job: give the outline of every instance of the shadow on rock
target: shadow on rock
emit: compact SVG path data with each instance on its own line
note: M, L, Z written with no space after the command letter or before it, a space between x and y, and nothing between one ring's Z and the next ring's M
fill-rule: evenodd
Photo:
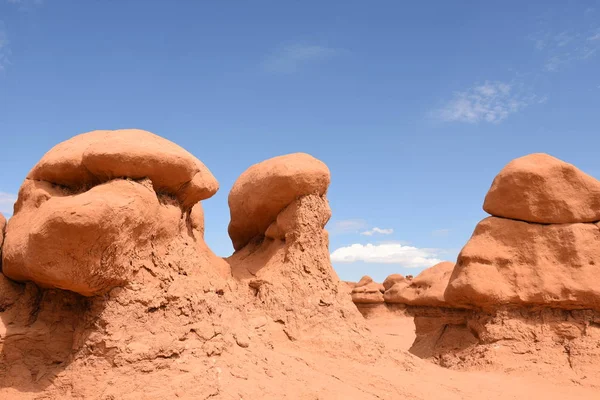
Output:
M89 299L74 293L58 290L44 290L31 283L21 284L10 281L0 273L0 389L12 388L22 392L41 392L51 385L62 371L70 365L79 344L85 342L85 319L90 316L85 312L89 309Z

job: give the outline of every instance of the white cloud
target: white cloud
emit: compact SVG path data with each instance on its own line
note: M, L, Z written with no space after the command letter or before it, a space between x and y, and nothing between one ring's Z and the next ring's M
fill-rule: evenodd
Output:
M367 263L390 264L396 264L406 268L425 268L441 262L437 255L439 251L435 249L418 248L397 243L386 243L382 244L353 244L349 246L339 248L331 253L331 261L335 263L352 263L361 261Z
M446 237L449 235L450 231L450 229L437 229L432 232L432 236L437 237Z
M477 85L465 91L455 93L454 98L445 105L438 113L439 118L446 121L475 123L482 122L499 123L505 119L511 114L515 113L536 102L541 102L540 98L534 95L524 93L513 84L497 81L487 81L483 84Z
M381 228L375 227L371 229L370 230L361 232L360 234L366 236L374 236L372 235L377 234L388 235L393 234L394 230L391 228Z
M298 70L301 66L311 62L320 61L331 57L339 53L339 50L323 46L304 44L291 44L283 47L269 56L264 63L264 67L268 72L279 73L292 73Z
M13 206L17 199L16 195L10 193L0 192L0 212L6 215L12 215L13 211Z

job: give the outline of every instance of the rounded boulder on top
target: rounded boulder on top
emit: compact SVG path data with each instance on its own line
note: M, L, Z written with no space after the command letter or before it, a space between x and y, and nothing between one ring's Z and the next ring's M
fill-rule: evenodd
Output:
M3 258L3 272L7 277L19 281L32 281L41 287L65 289L87 296L102 294L114 287L126 284L130 279L133 263L145 257L141 253L150 251L151 244L163 240L167 247L169 241L187 233L185 216L199 201L212 196L218 189L218 182L203 163L179 146L152 133L140 130L117 130L113 131L95 131L79 135L57 145L47 152L31 171L19 191L14 215L8 223ZM191 218L194 230L202 236L203 218L201 207L197 207Z

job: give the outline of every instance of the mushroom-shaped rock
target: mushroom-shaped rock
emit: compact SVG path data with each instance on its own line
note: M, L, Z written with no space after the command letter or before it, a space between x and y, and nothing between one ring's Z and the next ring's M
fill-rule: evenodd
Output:
M228 198L231 217L228 231L236 251L241 249L253 238L260 235L265 235L269 227L275 220L281 211L299 197L310 194L325 195L330 182L330 171L324 163L307 154L301 153L297 153L276 157L259 163L252 166L241 175L234 184ZM280 238L286 235L282 232L276 226L269 230L268 237Z
M384 298L387 303L399 303L416 306L442 307L447 305L444 295L448 282L455 264L452 262L441 262L423 271L411 281L397 283L384 293Z
M485 200L483 208L487 212L494 216L530 222L550 224L557 223L593 222L600 220L600 182L572 165L546 154L540 153L525 156L514 160L507 164L495 178Z
M600 274L600 229L598 224L586 223L551 225L534 224L489 216L478 224L472 236L459 255L445 294L445 299L451 303L468 307L491 309L501 305L528 306L542 306L567 309L586 308L600 310L600 286L597 279Z
M371 281L372 282L359 286L357 285L351 292L352 297L352 301L356 304L363 304L384 303L383 294L384 290L383 285L379 284L375 282Z
M133 280L137 272L151 257L153 263L168 266L174 264L157 259L159 253L164 255L179 245L197 250L199 256L211 256L203 241L203 213L198 201L214 194L218 185L213 176L201 162L177 145L148 132L136 130L96 131L77 136L56 146L48 152L32 170L20 189L13 216L8 223L3 251L3 272L9 278L20 281L30 280L43 287L66 289L87 296L102 294L116 286L121 286Z
M362 277L361 278L355 285L355 287L361 287L374 282L372 278L369 276L366 275Z
M168 193L176 196L183 207L189 208L199 201L210 197L218 191L218 183L212 174L202 162L181 147L161 137L143 130L128 129L114 131L100 130L81 134L57 145L48 151L28 175L29 179L44 181L74 189L91 186L117 178L126 178L135 179L150 178L157 193Z
M406 282L406 280L404 276L400 274L391 274L384 280L383 284L384 288L386 291L390 289L393 285L399 282Z

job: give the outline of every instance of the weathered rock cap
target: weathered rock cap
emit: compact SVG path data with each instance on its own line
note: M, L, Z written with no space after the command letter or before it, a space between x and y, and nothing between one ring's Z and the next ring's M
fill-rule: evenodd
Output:
M399 274L391 274L384 280L383 284L384 288L386 291L390 289L393 285L399 282L406 282L406 278L403 275Z
M527 307L546 307L566 309L591 309L600 310L600 288L598 277L600 273L600 227L596 224L587 223L565 224L535 224L503 218L489 217L479 223L469 241L461 251L445 292L445 299L451 303L466 307L492 309L502 306Z
M398 282L385 292L384 298L387 303L398 303L416 306L441 307L448 306L444 293L455 265L453 262L445 261L424 270L411 281L402 281Z
M325 195L330 182L330 171L324 163L306 153L294 153L273 158L254 165L245 171L235 182L229 195L228 201L230 209L231 219L228 230L235 250L239 250L255 237L264 234L269 226L283 209L299 197L310 194Z
M358 282L355 283L354 287L360 287L365 286L369 284L374 282L372 278L369 276L366 275L362 277L361 278Z
M177 197L183 207L189 208L199 201L213 196L218 190L218 182L207 167L199 160L181 147L161 137L146 131L134 129L113 130L100 130L81 134L57 145L47 152L28 174L29 179L45 181L74 189L100 184L115 178L150 179L156 192L168 193Z
M515 159L506 165L495 178L487 195L483 206L484 210L494 216L536 223L554 224L565 223L592 222L600 220L600 181L586 174L574 166L549 155L541 153L536 153Z
M353 302L356 304L370 304L383 303L384 301L383 294L384 290L383 285L372 281L370 282L353 288L351 293Z

